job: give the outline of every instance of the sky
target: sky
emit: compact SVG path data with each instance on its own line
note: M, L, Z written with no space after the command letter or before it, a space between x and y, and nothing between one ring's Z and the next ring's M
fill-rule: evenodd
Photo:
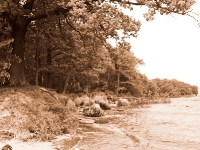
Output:
M147 22L142 16L143 12L145 12L146 8L136 7L133 12L124 12L129 14L135 18L140 20L142 24L141 29L137 38L131 38L126 40L131 43L132 47L131 51L133 52L136 57L142 59L146 65L141 66L138 68L142 74L146 74L149 79L159 78L164 79L175 79L192 85L196 85L200 88L200 28L197 23L193 18L187 16L179 15L175 15L171 16L156 14L155 20ZM194 10L200 10L200 0L195 0L198 2L193 6ZM199 18L200 22L200 16Z

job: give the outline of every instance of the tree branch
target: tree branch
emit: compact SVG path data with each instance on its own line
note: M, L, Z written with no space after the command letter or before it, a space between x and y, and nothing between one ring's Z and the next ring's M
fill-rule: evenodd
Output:
M129 0L125 2L121 0L110 0L110 2L114 2L123 3L134 5L138 5L141 6L146 4L139 2L141 3L137 2L130 2ZM95 1L97 0L93 0Z
M83 39L83 37L80 31L79 31L74 27L70 24L68 18L66 16L66 23L74 30L78 33L79 33L80 37ZM83 41L84 43L84 47L85 45L84 39Z
M197 23L200 28L200 23L198 19L197 19L193 16L189 14L185 14L188 16L194 19Z
M42 13L34 15L28 19L31 21L35 20L49 17L51 15L59 15L60 13L64 15L65 19L66 18L67 14L72 8L72 7L63 8L59 8L59 7L55 9L50 11L46 11L46 10Z

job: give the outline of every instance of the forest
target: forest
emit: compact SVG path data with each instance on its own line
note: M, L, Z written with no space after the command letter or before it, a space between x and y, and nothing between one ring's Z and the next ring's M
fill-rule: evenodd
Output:
M168 15L174 13L182 15L191 16L191 6L196 2L192 0L182 1L184 0L138 0L134 1L120 0L21 0L0 0L0 86L11 86L38 85L49 89L53 89L60 93L82 93L103 92L118 95L128 95L138 97L145 97L153 99L160 97L177 97L189 95L198 95L198 86L192 85L177 80L161 79L157 78L152 80L148 79L146 75L140 73L137 67L144 64L143 60L135 57L131 49L130 43L126 42L126 38L139 36L139 31L142 25L140 21L136 20L129 16L124 14L122 9L133 9L133 7L141 6L148 7L148 12L143 15L147 21L153 20L156 12L158 12L162 15ZM107 39L114 39L117 46L112 46ZM122 37L117 33L122 30Z

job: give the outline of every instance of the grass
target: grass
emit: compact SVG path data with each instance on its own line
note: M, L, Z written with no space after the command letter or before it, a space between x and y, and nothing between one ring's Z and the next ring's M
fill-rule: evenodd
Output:
M72 112L64 105L61 98L56 99L53 94L40 90L40 87L34 86L25 86L18 88L13 88L9 87L7 88L0 88L0 95L1 93L0 102L0 128L2 132L8 132L12 135L13 134L15 138L22 140L39 139L44 141L53 139L57 135L75 132L78 127L78 120L74 116ZM5 117L1 117L1 114L8 114ZM3 137L1 133L0 138L1 140Z

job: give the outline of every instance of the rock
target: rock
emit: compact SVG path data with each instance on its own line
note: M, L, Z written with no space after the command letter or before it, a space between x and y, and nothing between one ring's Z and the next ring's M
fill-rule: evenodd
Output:
M83 106L90 106L94 104L94 103L91 99L87 98L89 99L84 99L83 104Z
M7 144L8 145L3 146L1 150L12 150L12 147L11 146Z
M67 104L68 109L72 111L76 111L76 107L74 103L71 99L68 99Z
M107 95L107 99L109 103L113 104L114 103L115 105L116 99L111 95Z
M119 97L113 97L112 101L110 102L113 104L118 104L118 103L121 98Z
M94 103L87 95L83 95L85 96L79 97L74 99L74 102L76 106L90 106Z
M96 103L94 103L93 106L99 109L101 109L100 105Z
M103 111L100 107L99 104L94 104L93 106L84 108L83 110L83 114L86 116L93 117L99 117L103 115Z
M100 102L99 104L101 109L106 110L110 110L111 108L111 107L108 103L104 102Z
M78 97L79 98L75 98L73 101L75 105L76 106L80 106L84 104L83 99L82 99Z
M92 99L97 103L105 101L107 101L107 97L103 95L95 95Z
M117 104L110 104L111 107L117 107Z
M129 101L127 100L128 99L120 98L118 102L118 106L128 106L129 105Z
M113 99L113 96L111 95L107 95L107 98L109 101Z

